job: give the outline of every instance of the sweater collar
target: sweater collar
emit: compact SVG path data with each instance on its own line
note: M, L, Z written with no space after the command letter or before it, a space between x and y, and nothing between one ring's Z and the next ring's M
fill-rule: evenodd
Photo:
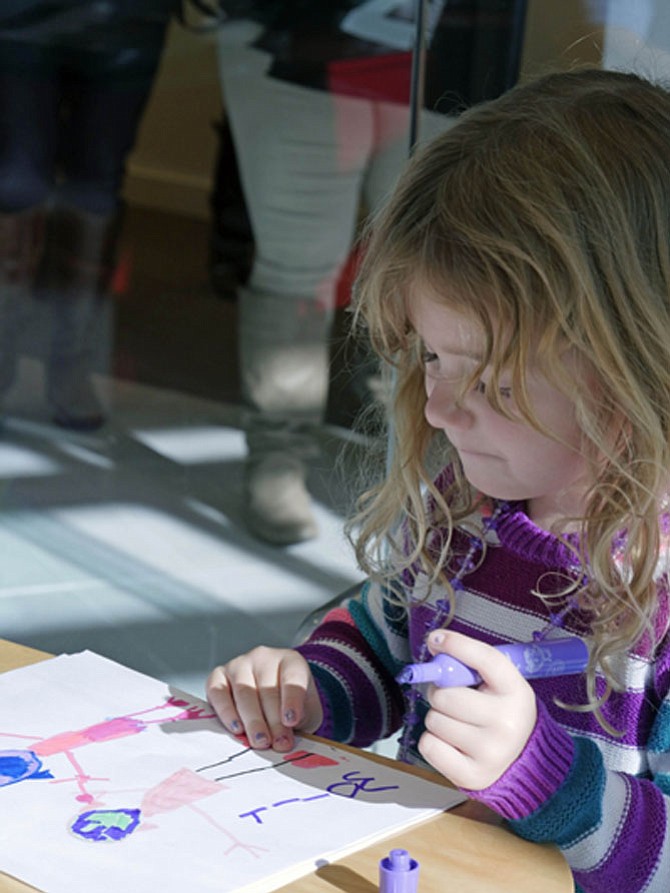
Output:
M501 545L523 558L548 567L559 567L574 566L576 562L574 554L566 544L553 534L539 527L532 522L523 509L523 503L515 503L510 506L510 511L502 515L496 526L497 535ZM564 540L574 546L578 544L578 535L569 533Z

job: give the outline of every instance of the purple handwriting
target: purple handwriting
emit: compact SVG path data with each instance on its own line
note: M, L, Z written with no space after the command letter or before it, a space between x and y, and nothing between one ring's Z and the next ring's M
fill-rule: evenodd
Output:
M354 799L362 793L369 794L398 789L400 785L378 785L373 787L376 783L376 779L372 776L363 776L358 769L342 774L341 779L327 786L326 792L303 798L296 797L283 800L268 805L255 808L239 815L239 819L252 817L257 824L263 824L263 813L267 813L271 809L301 803L306 803L327 798L331 796L337 796Z
M341 781L329 785L327 789L330 793L335 793L339 796L354 798L361 792L370 793L375 793L389 790L398 789L400 785L394 785L370 787L377 780L373 777L369 776L364 776L356 779L355 776L361 776L359 770L354 770L343 774ZM339 790L341 788L350 788L350 793L344 793Z

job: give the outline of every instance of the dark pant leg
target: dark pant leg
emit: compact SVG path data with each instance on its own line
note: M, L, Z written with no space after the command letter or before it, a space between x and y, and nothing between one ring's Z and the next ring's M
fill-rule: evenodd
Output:
M114 267L119 223L120 196L128 153L132 149L162 50L165 27L150 30L154 37L139 49L128 48L90 53L80 49L63 60L63 107L58 158L61 177L50 216L41 280L42 294L48 300L52 315L51 345L47 365L47 396L57 423L70 428L91 429L103 424L105 413L92 382L92 372L109 366L113 325L110 303L106 300Z
M53 68L48 55L38 48L0 39L0 211L11 213L24 210L41 204L47 199L53 184L58 131L60 82L57 69Z
M65 71L63 91L66 115L61 127L59 147L59 165L64 178L59 190L59 203L95 214L112 214L118 206L127 157L133 147L154 79L163 47L165 28L152 29L145 46L112 51L106 56L98 54L92 61L80 53L68 62Z
M59 83L57 72L51 68L45 54L34 47L0 39L0 394L4 394L14 382L21 347L33 347L36 336L34 306L31 300L35 278L43 250L45 205L52 188L55 165Z

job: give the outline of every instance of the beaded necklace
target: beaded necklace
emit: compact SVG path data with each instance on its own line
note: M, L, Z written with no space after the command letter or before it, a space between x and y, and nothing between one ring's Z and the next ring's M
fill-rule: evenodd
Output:
M465 589L463 578L475 570L483 554L486 536L489 531L496 531L500 521L510 510L510 503L502 501L497 501L491 513L482 519L482 535L473 534L468 537L469 545L455 573L449 582L453 592L457 593ZM421 696L418 687L411 684L405 694L407 707L403 720L403 731L400 741L398 759L407 763L410 750L418 743L415 733L420 717L416 710ZM561 610L549 613L549 620L546 626L532 635L533 642L540 643L554 630L562 627L566 616L578 606L575 596L569 598ZM451 607L449 599L441 599L436 602L436 610L430 630L438 629L443 626L449 615ZM419 651L417 663L422 663L430 658L426 633Z

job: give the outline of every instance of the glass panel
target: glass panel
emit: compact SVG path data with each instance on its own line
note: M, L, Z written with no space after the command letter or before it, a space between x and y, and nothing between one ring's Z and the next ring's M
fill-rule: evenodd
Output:
M55 652L90 648L200 693L208 668L259 641L286 646L307 614L360 579L341 529L366 462L384 463L386 427L378 419L361 433L354 425L360 408L382 405L387 396L376 365L363 345L345 339L360 227L391 190L412 142L410 106L417 5L413 0L223 1L229 17L222 24L177 0L2 0L0 15L0 398L4 418L0 443L0 635ZM527 0L434 0L423 5L426 35L415 89L423 95L417 138L425 141L452 124L461 106L496 96L515 82L551 68L589 62L666 75L670 35L670 6L662 0Z
M528 0L528 5L521 76L525 78L552 68L568 68L581 64L594 64L613 69L635 70L651 78L666 78L668 71L668 53L670 49L670 7L662 0L568 0Z

